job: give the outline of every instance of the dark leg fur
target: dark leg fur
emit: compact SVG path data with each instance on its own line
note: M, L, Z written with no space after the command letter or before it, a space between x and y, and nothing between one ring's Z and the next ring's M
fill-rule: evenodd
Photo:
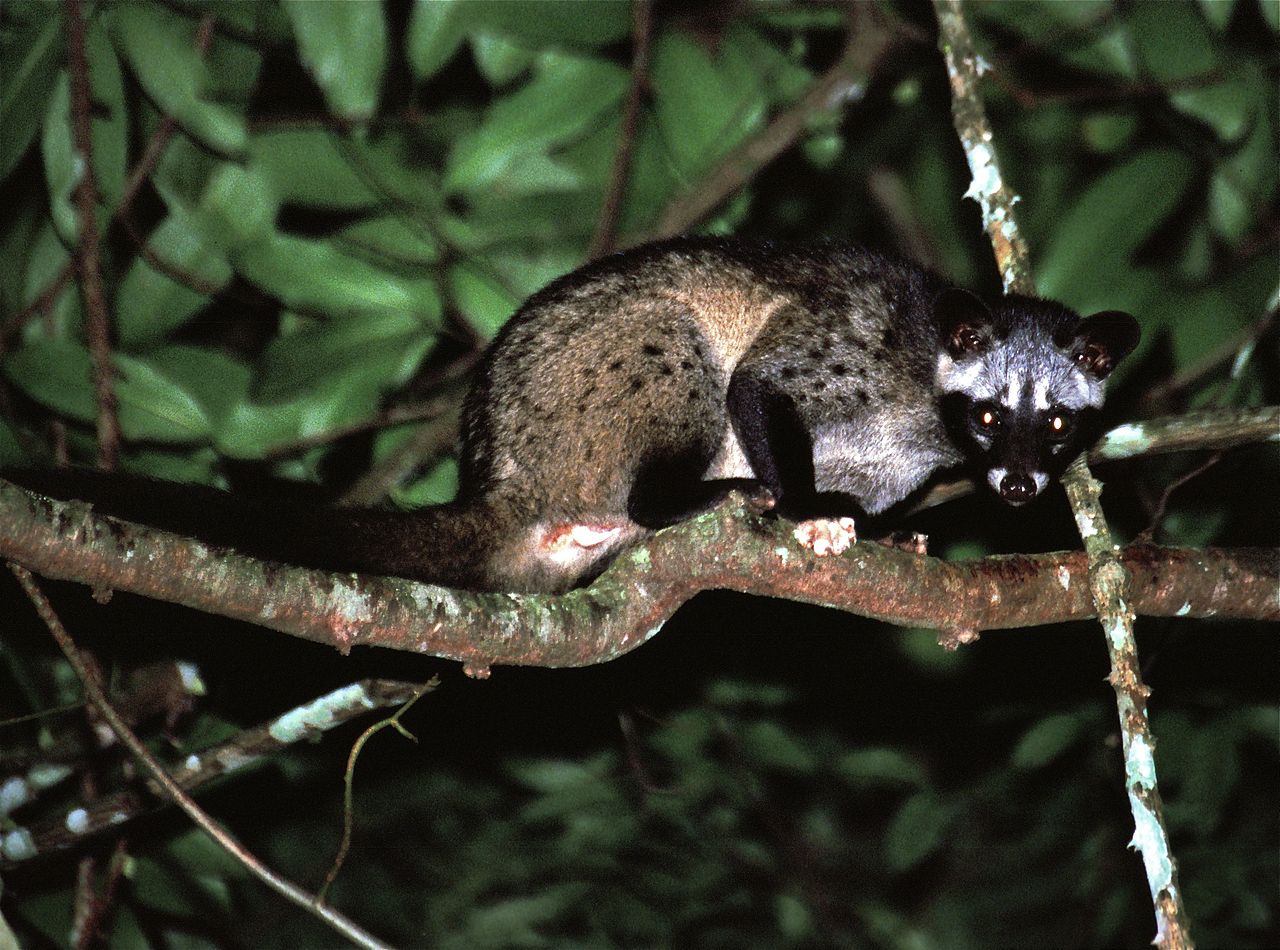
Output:
M743 451L760 481L773 494L782 512L796 514L812 508L815 497L812 447L791 400L772 386L769 381L741 368L731 378L727 395L728 412Z

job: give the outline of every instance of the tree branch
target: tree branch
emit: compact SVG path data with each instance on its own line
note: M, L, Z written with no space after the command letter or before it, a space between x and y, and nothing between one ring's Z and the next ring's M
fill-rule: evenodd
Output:
M338 689L238 734L234 739L186 757L182 766L173 770L172 778L184 791L192 792L225 775L238 773L258 764L290 745L308 740L377 709L400 705L422 692L424 685L387 680L363 680ZM37 823L27 825L10 820L10 826L28 846L21 852L11 854L0 848L0 868L9 868L43 855L77 846L92 834L118 827L120 823L151 811L158 801L131 789L104 795L90 804L50 815ZM23 797L24 806L50 787L46 782ZM159 786L149 782L150 792L164 799ZM69 775L70 769L57 769Z
M587 259L593 259L611 252L616 245L618 223L629 177L641 109L647 84L652 33L652 0L632 0L632 41L633 47L630 82L614 155L598 221L587 252Z
M80 230L77 248L77 263L84 306L86 335L92 359L97 418L98 467L109 472L116 467L120 438L117 404L113 387L108 309L102 279L97 218L98 195L93 165L90 80L86 48L86 34L80 0L63 0L69 62L71 127L76 150L82 167L82 176L75 192Z
M178 784L114 710L105 693L33 577L26 569L11 563L9 566L79 678L87 696L120 741L151 775L166 796L181 808L192 821L263 883L358 946L378 950L386 946L338 911L320 904L312 895L267 867L204 811Z
M100 589L118 589L253 623L347 651L354 646L381 646L464 661L470 674L484 676L491 663L556 667L591 665L619 657L651 638L680 605L701 590L724 589L825 605L896 624L931 627L955 634L1084 619L1096 613L1088 591L1086 558L1082 552L992 557L954 564L872 543L856 544L845 556L817 559L794 540L787 522L752 515L736 500L660 533L622 557L590 587L561 595L472 594L403 580L286 567L214 549L194 540L96 514L84 502L52 500L0 481L0 554L50 578L76 581ZM1135 572L1134 609L1150 615L1280 619L1274 591L1280 579L1280 552L1265 550L1195 550L1142 546L1124 550L1122 562Z
M1135 827L1133 843L1141 853L1155 911L1156 943L1167 950L1189 950L1192 944L1157 785L1152 736L1146 706L1149 689L1143 684L1133 627L1137 607L1135 581L1112 538L1100 502L1101 486L1092 476L1082 454L1062 478L1087 555L1089 586L1096 612L1104 630L1111 664L1111 681L1115 689L1126 768L1126 785ZM967 195L977 199L1007 293L1035 294L1028 249L1015 222L1014 206L1019 197L1004 183L995 152L992 133L978 87L981 71L960 0L933 0L939 23L939 38L951 83L954 123L974 175Z

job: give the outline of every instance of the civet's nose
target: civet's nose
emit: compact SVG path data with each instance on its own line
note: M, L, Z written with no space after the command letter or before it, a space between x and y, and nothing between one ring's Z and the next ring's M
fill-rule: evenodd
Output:
M1000 482L999 491L1002 498L1010 504L1015 505L1024 504L1034 498L1037 493L1036 483L1029 475L1022 473L1007 473Z

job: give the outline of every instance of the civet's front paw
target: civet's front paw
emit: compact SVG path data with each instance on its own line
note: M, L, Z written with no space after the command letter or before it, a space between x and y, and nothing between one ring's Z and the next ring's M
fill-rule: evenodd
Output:
M811 519L799 523L792 534L800 544L820 557L843 554L857 539L854 518L842 517L837 519L825 518Z
M903 531L893 533L879 542L887 546L922 556L928 554L928 536L924 533Z

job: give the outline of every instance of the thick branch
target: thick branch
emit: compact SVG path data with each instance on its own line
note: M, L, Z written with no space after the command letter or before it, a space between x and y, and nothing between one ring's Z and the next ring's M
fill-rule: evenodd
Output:
M816 558L797 544L785 522L755 517L733 503L664 531L620 559L590 587L561 596L466 593L400 580L286 567L208 548L200 542L95 514L87 503L55 501L0 481L0 554L50 578L78 581L100 589L119 589L254 623L347 651L354 645L379 646L462 660L479 676L493 663L555 667L599 664L630 651L651 637L681 604L703 589L725 589L826 605L887 622L959 633L1061 622L1094 616L1084 552L994 557L954 564L870 543L857 544L845 557ZM1144 546L1124 550L1122 562L1134 572L1134 609L1149 615L1280 619L1275 593L1280 577L1280 552L1265 550L1192 550Z

